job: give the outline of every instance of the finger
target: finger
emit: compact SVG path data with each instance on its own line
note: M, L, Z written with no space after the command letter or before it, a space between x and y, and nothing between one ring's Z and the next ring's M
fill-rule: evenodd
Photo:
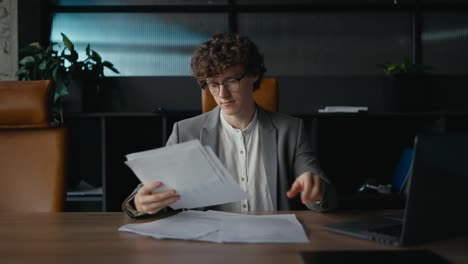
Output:
M288 198L292 198L296 196L298 192L300 192L302 190L302 186L299 180L296 180L293 184L291 188L287 193Z
M151 182L153 183L146 184L141 188L138 190L137 195L148 195L152 193L155 189L159 188L162 184L161 182Z
M162 196L154 194L152 195L148 195L142 196L142 202L139 203L137 207L138 211L148 213L151 211L157 211L159 207L164 207L165 200L167 199L174 198L178 198L178 195L174 195L172 191L166 191Z
M176 191L174 190L170 190L166 191L160 192L144 195L142 195L140 201L143 205L145 204L149 204L161 201L170 197L172 197L176 195Z
M150 198L153 193L151 192L155 189L156 189L162 185L162 183L160 182L154 182L145 185L136 192L134 199L134 203L137 210L138 211L142 211L142 206L150 200L152 198Z
M312 190L312 194L311 195L312 201L316 201L321 199L321 189L322 189L320 177L318 176L314 176L314 185Z
M163 200L161 200L157 202L151 204L145 205L141 208L143 209L145 213L153 214L166 207L174 203L180 199L180 196L176 195L177 196L172 196Z
M144 185L139 191L141 191L141 193L152 193L153 191L161 186L162 186L162 182L158 181L156 181Z
M310 197L312 190L313 186L312 177L305 177L303 183L304 181L304 187L302 191L301 198L302 203L308 203L311 201L311 197Z

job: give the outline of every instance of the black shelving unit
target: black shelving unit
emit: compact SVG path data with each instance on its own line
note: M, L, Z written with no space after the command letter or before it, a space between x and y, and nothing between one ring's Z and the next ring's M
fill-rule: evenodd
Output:
M305 122L307 131L314 149L323 169L335 184L340 195L341 208L366 208L373 207L394 208L402 205L402 197L391 197L378 194L359 194L356 189L367 179L371 178L382 184L390 183L393 172L403 148L412 146L416 135L422 133L449 133L468 132L468 113L381 113L366 112L362 113L320 113L309 115L299 115ZM124 165L125 154L164 146L174 122L198 114L179 112L159 113L83 113L66 115L66 124L69 136L69 183L76 183L81 179L102 188L102 197L69 197L69 203L92 204L100 204L95 210L110 211L119 211L122 202L139 182L130 169ZM74 210L90 210L85 206L78 207Z
M95 210L110 211L120 211L121 202L133 189L139 182L130 170L124 163L126 154L164 146L167 139L169 126L179 118L183 118L185 115L176 116L170 113L76 113L65 115L65 125L68 131L68 148L69 152L68 167L68 190L73 191L81 180L93 186L102 188L102 195L67 196L67 201L74 203L78 202L85 203L99 203ZM70 206L70 211L77 207Z

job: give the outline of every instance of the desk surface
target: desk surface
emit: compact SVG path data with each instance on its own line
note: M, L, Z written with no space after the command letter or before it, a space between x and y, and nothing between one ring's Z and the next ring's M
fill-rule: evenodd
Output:
M130 233L117 231L118 227L128 223L145 222L153 219L135 220L129 219L121 213L0 213L0 262L5 263L129 263L241 263L286 263L291 264L303 262L299 252L304 251L335 250L384 249L399 249L372 242L353 238L328 232L320 228L324 225L363 216L367 213L352 213L348 212L329 214L323 214L305 211L294 212L299 220L304 226L312 242L305 244L220 244L204 242L169 240L158 240ZM429 243L416 247L430 249L436 252L455 263L468 263L468 237L462 237Z

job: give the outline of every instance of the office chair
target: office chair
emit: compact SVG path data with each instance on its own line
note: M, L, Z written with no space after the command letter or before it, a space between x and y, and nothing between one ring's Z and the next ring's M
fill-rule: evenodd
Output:
M0 182L3 188L0 192L0 211L56 212L63 210L65 199L65 132L63 127L49 127L50 111L55 89L53 81L43 80L41 81L0 81Z
M274 78L264 78L261 83L259 88L253 93L253 97L257 104L268 111L275 112L278 110L278 93L277 80ZM217 106L216 102L210 92L206 89L202 89L202 113L207 112L211 110Z

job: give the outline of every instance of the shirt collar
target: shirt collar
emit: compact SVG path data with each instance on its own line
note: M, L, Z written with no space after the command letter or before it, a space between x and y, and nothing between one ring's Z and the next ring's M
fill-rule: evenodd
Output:
M248 126L244 129L237 129L231 126L225 119L223 115L223 111L221 109L220 114L220 118L222 127L231 133L234 133L240 130L241 131L244 133L248 134L252 131L255 126L257 122L257 109L256 109L253 117Z

